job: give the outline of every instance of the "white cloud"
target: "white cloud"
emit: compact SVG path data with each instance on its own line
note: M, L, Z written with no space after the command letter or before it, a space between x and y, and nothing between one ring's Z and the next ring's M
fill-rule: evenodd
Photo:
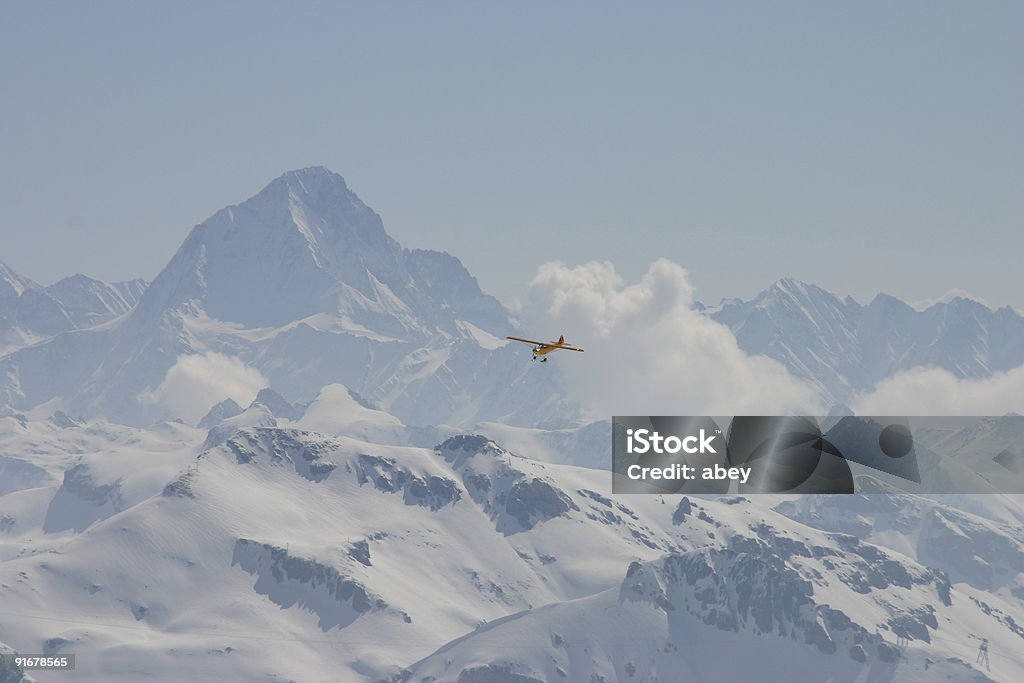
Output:
M268 385L266 378L257 370L244 364L238 357L210 352L199 354L182 354L168 371L162 383L155 390L142 394L139 398L140 402L157 404L165 408L175 417L179 417L191 424L198 422L212 406L226 398L232 398L243 407L251 403L258 391Z
M591 262L573 268L557 261L542 265L531 282L525 316L531 332L545 337L561 335L587 349L581 357L557 357L577 398L597 416L640 414L698 415L703 414L769 414L799 412L812 415L822 409L813 389L789 375L782 365L765 357L752 357L740 350L730 330L691 308L694 293L685 269L670 260L658 259L638 282L628 285L609 262Z
M900 373L882 381L870 392L858 397L851 408L859 415L1002 415L1008 412L1024 413L1024 365L1015 369L994 374L988 377L974 380L960 379L945 370L937 368L916 368Z

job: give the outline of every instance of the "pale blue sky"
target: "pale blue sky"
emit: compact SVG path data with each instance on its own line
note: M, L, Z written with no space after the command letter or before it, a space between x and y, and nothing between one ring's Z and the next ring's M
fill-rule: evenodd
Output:
M460 257L488 290L507 300L518 294L543 261L610 259L630 278L664 255L690 268L701 300L754 293L781 275L794 276L864 299L881 290L913 300L966 289L996 304L1024 305L1024 4L1015 2L797 3L586 3L12 2L0 7L0 260L44 284L76 271L108 279L155 276L193 225L223 206L243 200L286 169L323 164L342 174L405 246L445 249Z

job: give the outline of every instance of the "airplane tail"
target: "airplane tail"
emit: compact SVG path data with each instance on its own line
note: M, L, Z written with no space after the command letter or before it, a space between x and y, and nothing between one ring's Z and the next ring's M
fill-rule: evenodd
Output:
M561 344L564 343L564 335L560 335L559 341L557 342Z

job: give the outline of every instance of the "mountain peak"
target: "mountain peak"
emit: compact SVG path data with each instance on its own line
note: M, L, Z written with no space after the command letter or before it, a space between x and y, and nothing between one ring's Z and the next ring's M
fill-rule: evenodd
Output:
M249 206L259 206L275 213L286 206L289 213L301 221L304 213L311 211L321 218L336 217L354 212L364 212L375 215L347 185L344 177L322 166L313 166L286 172L270 182L256 196L229 210L235 210Z
M38 285L19 274L2 261L0 261L0 294L7 293L8 295L19 296L26 290L33 289L38 289Z
M293 191L300 193L314 193L326 188L347 193L349 189L344 177L323 166L312 166L286 172L271 182L270 186L279 183L283 184Z
M344 183L344 178L340 175L321 165L315 165L296 169L292 169L281 174L280 178L321 178L330 177L339 179Z
M867 307L873 309L887 308L906 311L914 308L902 300L898 298L883 292L878 292Z
M781 288L786 289L807 287L808 284L796 278L790 277L780 277L772 285L773 288Z
M336 310L346 285L367 299L375 299L374 280L393 285L401 274L401 247L385 233L381 218L349 189L343 177L323 167L311 167L285 172L247 200L221 210L196 227L148 291L140 310L156 314L192 300L201 301L207 313L217 319L259 326L276 326L320 312Z
M779 298L800 300L824 298L831 301L839 301L838 297L832 293L816 285L807 283L791 277L784 277L777 280L757 298Z
M277 327L315 315L325 314L344 330L371 331L384 337L407 338L441 326L454 329L455 320L466 320L484 329L503 329L508 317L498 302L482 293L477 282L455 257L437 252L405 249L386 232L382 219L349 188L344 178L321 165L284 172L251 198L220 211L196 227L147 292L139 315L159 315L183 306L199 306L213 319L256 327Z
M783 293L792 296L806 295L807 291L819 288L794 278L788 277L783 277L776 280L769 288L769 292Z

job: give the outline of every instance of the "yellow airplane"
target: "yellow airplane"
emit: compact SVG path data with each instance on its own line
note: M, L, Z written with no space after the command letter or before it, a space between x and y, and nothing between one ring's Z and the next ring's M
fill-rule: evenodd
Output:
M580 352L584 352L584 349L571 346L566 343L562 335L558 341L544 343L522 338L508 336L507 339L533 345L532 352L532 360L536 360L539 356L541 362L547 362L545 355L557 350L568 350Z

